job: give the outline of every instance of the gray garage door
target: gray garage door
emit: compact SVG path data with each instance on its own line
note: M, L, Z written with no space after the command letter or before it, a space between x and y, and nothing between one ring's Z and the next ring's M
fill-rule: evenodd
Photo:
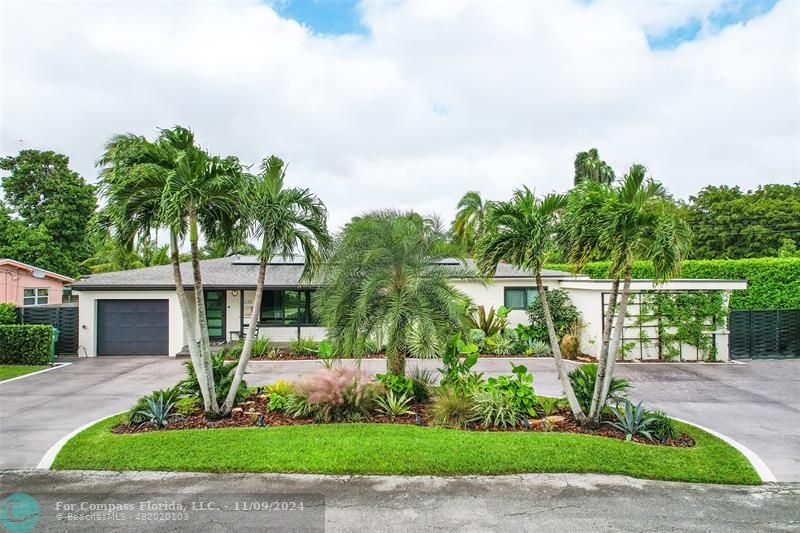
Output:
M97 355L167 355L169 330L168 319L168 300L97 300Z

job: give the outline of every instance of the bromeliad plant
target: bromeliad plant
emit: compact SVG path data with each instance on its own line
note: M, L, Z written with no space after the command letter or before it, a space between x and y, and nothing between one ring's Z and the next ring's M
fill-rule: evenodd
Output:
M597 376L597 364L592 363L590 364L584 364L577 367L569 373L569 378L581 407L584 412L589 412L596 384ZM606 399L606 405L611 404L615 406L624 400L630 387L629 380L622 378L613 378Z
M504 306L500 306L496 311L492 306L487 313L485 306L480 305L476 307L468 307L465 319L467 325L469 329L478 329L484 332L486 338L491 337L504 331L508 324L507 316L510 310Z

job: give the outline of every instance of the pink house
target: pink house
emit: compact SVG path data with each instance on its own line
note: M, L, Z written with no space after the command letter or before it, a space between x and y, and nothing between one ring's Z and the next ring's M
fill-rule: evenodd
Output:
M10 259L0 259L0 303L12 303L18 306L23 306L53 304L62 304L63 286L74 283L74 279Z

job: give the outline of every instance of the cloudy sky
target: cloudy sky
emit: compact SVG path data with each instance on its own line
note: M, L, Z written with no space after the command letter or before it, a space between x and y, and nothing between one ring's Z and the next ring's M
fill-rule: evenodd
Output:
M365 210L380 207L410 208L451 218L458 198L467 190L479 190L488 198L502 199L523 183L541 192L565 191L571 184L574 153L595 146L620 174L633 162L641 162L677 196L686 197L706 184L737 184L749 189L766 182L792 183L800 178L800 3L789 0L628 1L428 2L326 0L257 2L38 2L2 2L0 81L0 153L9 155L23 148L53 149L71 156L72 166L92 182L96 179L95 161L108 137L121 131L153 136L158 128L180 124L192 127L205 148L253 163L274 152L290 162L290 183L314 189L328 205L334 227Z

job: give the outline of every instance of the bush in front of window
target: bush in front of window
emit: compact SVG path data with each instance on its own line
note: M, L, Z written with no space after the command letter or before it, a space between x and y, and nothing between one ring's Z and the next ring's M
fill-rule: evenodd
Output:
M568 333L571 327L580 317L576 307L572 303L566 291L559 289L551 289L546 291L546 296L549 307L555 328L556 334L559 339ZM532 302L528 308L528 313L530 321L530 326L529 333L533 339L549 342L547 328L540 300L537 298Z
M15 304L11 303L2 303L0 306L0 325L12 325L17 324L17 308Z
M46 325L0 325L0 364L22 364L35 365L48 364L52 362L50 350L53 332L53 327Z

